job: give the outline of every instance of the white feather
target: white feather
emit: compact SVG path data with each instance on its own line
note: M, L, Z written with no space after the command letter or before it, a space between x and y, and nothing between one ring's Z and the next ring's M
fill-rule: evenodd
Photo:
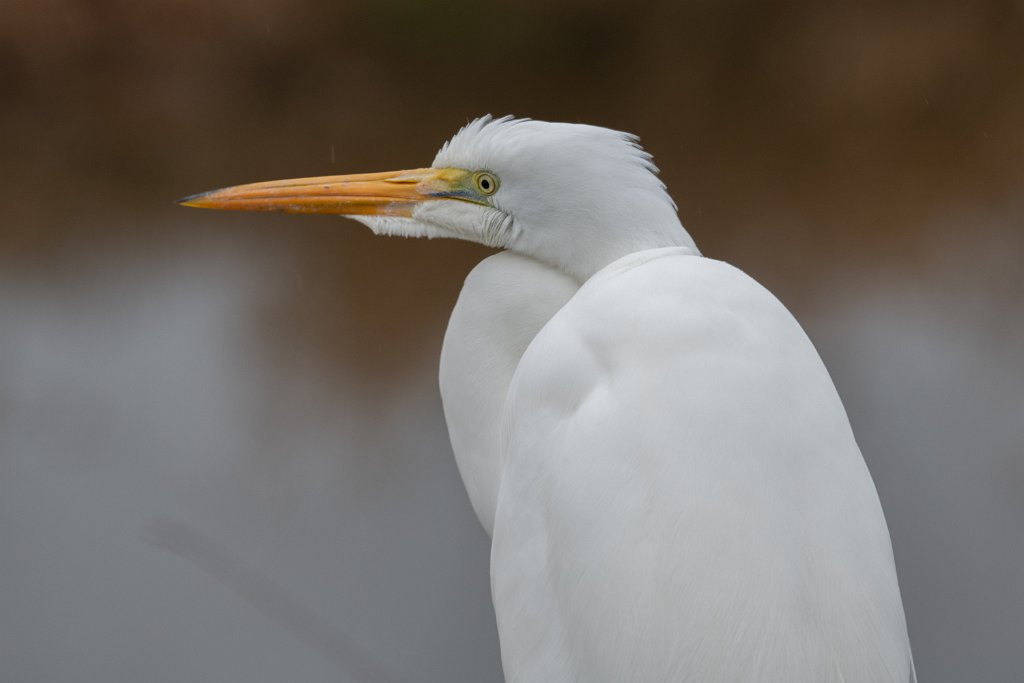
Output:
M590 126L485 118L470 123L440 151L434 165L491 171L501 180L490 207L511 222L504 253L486 260L467 279L449 326L441 363L441 389L454 451L476 512L492 536L492 586L506 677L516 683L712 681L909 681L915 678L889 537L876 493L834 386L814 348L792 316L772 295L734 267L698 255L648 157L631 136ZM443 213L431 217L441 230L466 234L467 224L446 227Z

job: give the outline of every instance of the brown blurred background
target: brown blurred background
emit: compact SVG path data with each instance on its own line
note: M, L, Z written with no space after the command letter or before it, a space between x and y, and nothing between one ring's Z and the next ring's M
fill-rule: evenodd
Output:
M377 239L353 222L333 218L219 214L180 209L173 198L242 181L420 166L465 121L486 112L598 124L636 132L655 156L686 225L706 255L736 263L777 293L804 324L832 371L879 489L890 526L921 681L1024 681L1019 649L1024 631L1024 274L1024 4L1018 0L841 3L816 1L454 2L289 0L5 0L0 17L0 576L0 679L7 681L500 681L500 666L488 588L488 548L456 475L434 382L445 321L465 274L488 250L463 243Z

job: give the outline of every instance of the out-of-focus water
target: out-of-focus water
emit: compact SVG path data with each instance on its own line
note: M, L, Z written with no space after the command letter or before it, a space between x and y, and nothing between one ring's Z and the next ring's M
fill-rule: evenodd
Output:
M951 236L937 231L936 247L922 274L881 273L848 282L827 309L815 311L809 325L843 396L859 442L879 490L891 533L920 681L1014 681L1024 677L1024 667L1008 654L1019 646L1024 607L1024 461L1024 249L1019 235L987 242L985 229L975 229Z
M367 390L357 365L325 374L318 359L281 354L282 336L266 329L267 269L281 254L226 241L88 259L48 280L30 271L0 275L0 661L5 681L374 681L365 661L344 661L352 651L399 681L500 681L500 665L488 585L488 548L461 487L448 444L435 383L436 357L414 364L394 382ZM831 368L878 486L890 523L921 681L1019 680L1024 671L1014 657L1022 613L1024 444L1024 317L1007 314L1019 300L1020 244L964 239L955 251L947 238L913 273L883 268L838 272L796 311ZM340 300L321 314L346 320L353 312Z
M344 384L326 384L310 366L282 369L260 336L261 263L226 249L183 253L157 264L141 252L92 263L51 284L5 277L0 290L0 572L3 578L0 653L4 680L291 681L359 680L323 653L354 642L407 681L499 680L497 641L489 599L487 542L469 508L449 450L431 366L415 370L402 385L354 395ZM219 559L176 555L162 546L167 525L182 525L213 542L243 570L211 573L206 565ZM306 634L265 606L258 593L270 584L331 626Z

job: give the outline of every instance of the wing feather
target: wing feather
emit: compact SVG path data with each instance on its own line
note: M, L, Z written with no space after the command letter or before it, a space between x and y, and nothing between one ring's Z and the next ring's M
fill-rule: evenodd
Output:
M907 681L912 665L889 537L877 495L834 386L811 342L783 305L762 287L734 267L675 248L631 254L596 275L540 330L517 367L506 403L503 472L493 536L492 585L508 681Z

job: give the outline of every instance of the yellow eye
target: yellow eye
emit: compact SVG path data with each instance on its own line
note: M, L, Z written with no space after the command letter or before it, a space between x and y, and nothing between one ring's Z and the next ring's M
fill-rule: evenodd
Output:
M498 186L497 178L489 173L483 172L475 174L474 178L476 187L481 194L487 195L491 195L497 190Z

